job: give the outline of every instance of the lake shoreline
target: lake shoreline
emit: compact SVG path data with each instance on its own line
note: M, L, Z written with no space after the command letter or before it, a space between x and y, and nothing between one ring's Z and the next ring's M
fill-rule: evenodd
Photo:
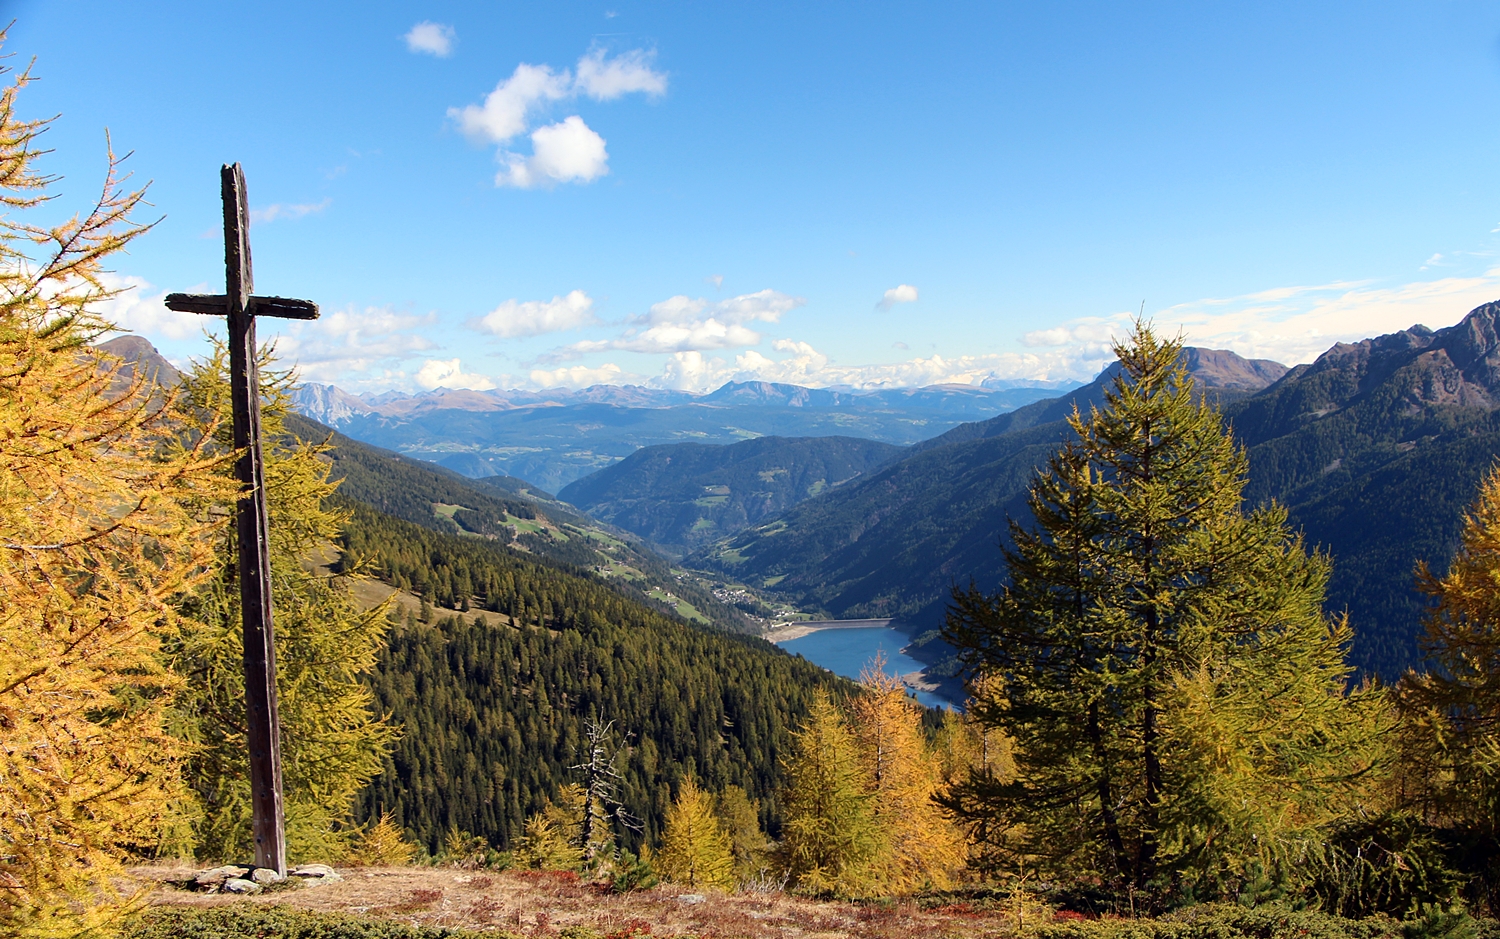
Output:
M883 619L829 620L794 622L772 627L761 636L774 644L799 639L819 631L837 629L891 628L892 618Z

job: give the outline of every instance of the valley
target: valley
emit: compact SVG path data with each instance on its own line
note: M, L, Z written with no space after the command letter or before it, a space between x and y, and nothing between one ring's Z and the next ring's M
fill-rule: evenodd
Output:
M1057 393L1059 383L998 383L997 387L951 385L873 392L838 391L764 382L731 382L706 395L635 387L595 386L574 392L559 390L550 393L441 391L420 395L389 395L360 399L327 386L303 386L295 400L299 411L354 438L419 459L435 462L470 477L513 476L554 492L645 447L670 443L730 444L765 436L796 437L843 435L900 446L926 439L961 423L1003 412Z
M472 535L505 528L518 547L586 565L638 588L642 597L682 616L742 631L764 633L774 623L812 617L890 617L916 641L912 650L943 681L952 659L934 639L952 587L973 581L986 590L999 586L1008 519L1025 522L1024 490L1033 472L1067 435L1066 414L1099 406L1112 369L1088 385L900 446L880 440L846 436L764 437L721 443L652 444L565 486L556 497L533 482L506 475L466 481L451 472L425 502L384 506L413 521L440 503L439 527ZM1500 431L1492 427L1500 385L1494 377L1496 308L1488 305L1446 331L1413 330L1331 350L1312 364L1290 369L1221 351L1188 349L1188 367L1251 454L1247 501L1284 504L1309 541L1335 558L1328 609L1348 611L1355 629L1354 660L1363 670L1391 679L1417 661L1416 632L1421 603L1411 584L1416 561L1442 562L1456 542L1459 513L1482 471L1500 450ZM724 389L717 401L747 400L801 417L800 407L844 405L841 396L778 388ZM659 426L671 426L681 400L664 394L650 397ZM357 471L345 490L358 498L362 485ZM465 507L439 489L469 492Z

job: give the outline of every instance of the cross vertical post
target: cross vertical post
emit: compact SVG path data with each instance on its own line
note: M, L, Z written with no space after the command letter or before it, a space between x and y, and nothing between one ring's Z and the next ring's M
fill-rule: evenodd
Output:
M169 294L165 302L173 310L226 316L228 321L233 444L238 453L234 470L244 493L237 503L238 577L243 623L243 656L256 866L286 875L284 819L269 547L269 521L260 428L260 410L255 315L308 319L318 316L317 305L304 301L252 296L253 276L249 238L249 216L243 170L238 162L220 169L225 241L226 295Z

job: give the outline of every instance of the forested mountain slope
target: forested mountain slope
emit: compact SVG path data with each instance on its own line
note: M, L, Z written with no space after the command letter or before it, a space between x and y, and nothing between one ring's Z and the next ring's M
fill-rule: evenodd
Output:
M529 556L489 541L440 533L352 504L353 517L341 541L347 559L363 559L389 584L441 593L457 582L475 607L500 611L509 625L489 626L470 617L439 610L429 624L410 619L395 624L372 680L379 708L404 730L382 773L361 798L367 818L390 810L405 829L436 851L449 829L467 830L502 848L514 847L525 818L578 776L568 768L578 764L587 721L613 721L628 755L621 759L622 800L645 828L628 836L633 847L643 837L655 840L676 782L687 772L712 789L738 784L760 802L763 825L779 817L776 793L790 734L818 687L849 690L850 684L759 639L689 626L620 593L588 571Z
M1262 394L1227 409L1236 435L1250 447L1251 471L1247 500L1274 498L1289 506L1293 523L1304 528L1310 543L1324 546L1336 560L1329 592L1329 609L1348 609L1356 629L1356 659L1390 676L1416 659L1422 597L1412 589L1414 564L1420 559L1443 571L1457 545L1462 514L1475 496L1480 478L1500 452L1500 302L1474 309L1461 323L1435 332L1422 326L1354 344L1339 345Z
M1061 398L1039 402L977 424L964 425L911 450L911 455L856 481L797 506L771 522L708 546L692 560L727 572L755 586L772 587L803 604L839 616L894 616L919 631L938 626L952 585L973 579L983 586L998 586L1003 566L999 548L1008 517L1024 516L1024 492L1034 470L1053 452L1067 431L1061 417L1102 400L1102 389L1116 374L1113 366L1091 383ZM1194 376L1207 391L1226 397L1268 384L1286 370L1275 363L1249 361L1227 352L1191 350Z
M724 446L689 443L644 447L620 462L566 486L558 496L598 518L662 545L688 549L758 523L806 499L853 480L902 453L901 447L872 440L836 436L791 438L763 437Z
M640 602L737 632L755 632L759 626L737 609L715 598L711 590L692 575L674 571L668 562L618 529L609 529L526 485L507 484L504 477L488 485L435 465L411 459L351 439L299 415L288 415L286 427L302 440L331 442L332 477L340 481L339 496L434 531L509 545L538 556L607 575L613 589ZM466 598L457 596L453 603L461 605Z

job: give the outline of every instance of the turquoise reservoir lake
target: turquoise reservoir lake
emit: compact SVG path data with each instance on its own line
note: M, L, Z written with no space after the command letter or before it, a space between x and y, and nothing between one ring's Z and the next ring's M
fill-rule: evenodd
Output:
M885 671L895 676L921 670L923 664L899 651L911 640L907 634L889 627L831 628L821 629L802 637L777 643L786 652L800 655L812 662L837 674L857 680L860 674L873 660L876 654L883 651L888 659ZM924 705L935 707L952 707L953 703L938 694L924 691L914 691L915 697Z

